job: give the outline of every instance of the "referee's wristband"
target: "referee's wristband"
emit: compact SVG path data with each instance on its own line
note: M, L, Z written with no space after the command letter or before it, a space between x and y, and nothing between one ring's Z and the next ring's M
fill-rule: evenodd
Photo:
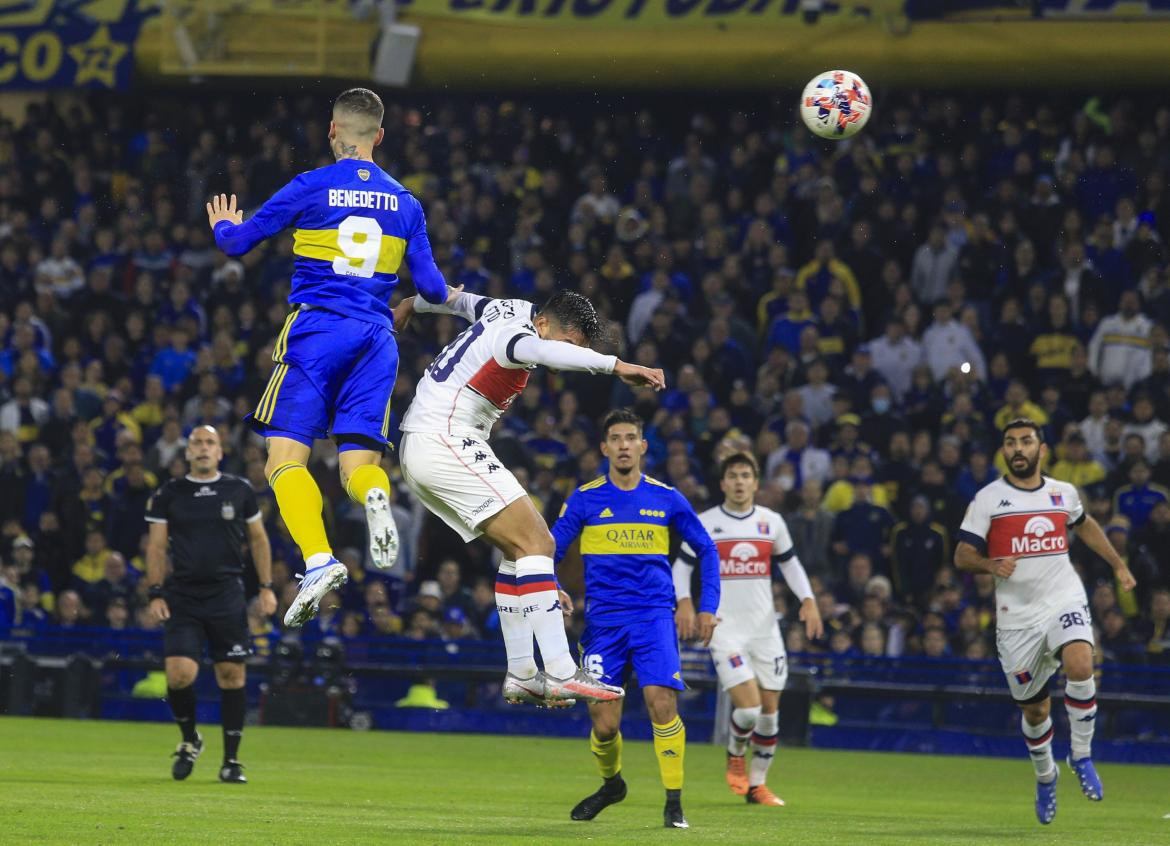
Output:
M151 600L164 598L164 590L162 584L158 584L152 585L148 588L148 596Z
M272 581L268 581L259 585L259 589L263 589L274 590L274 584Z

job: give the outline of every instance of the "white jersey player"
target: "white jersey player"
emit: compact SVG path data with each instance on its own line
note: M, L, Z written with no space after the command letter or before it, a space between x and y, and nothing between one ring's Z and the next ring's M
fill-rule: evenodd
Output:
M1070 722L1071 750L1068 762L1087 798L1098 801L1103 798L1102 786L1090 756L1097 710L1093 669L1093 628L1084 588L1070 561L1068 529L1075 529L1087 546L1111 564L1123 589L1132 590L1136 582L1094 519L1086 513L1075 486L1045 477L1038 471L1047 452L1040 427L1029 419L1010 421L1003 431L1002 450L1009 474L982 488L969 506L958 535L955 563L958 568L996 576L997 644L1000 661L1013 697L1022 710L1021 727L1037 776L1036 813L1040 823L1049 824L1055 816L1057 770L1052 753L1053 724L1050 716L1049 679L1062 664L1067 677L1064 700Z
M472 324L441 351L422 378L401 425L400 461L405 483L420 501L468 542L482 534L504 553L495 592L509 663L503 691L506 701L565 706L577 698L607 702L624 696L622 688L601 683L577 666L569 652L562 611L571 612L568 596L559 591L554 574L555 543L544 520L514 476L495 455L488 441L493 425L525 387L530 371L540 364L560 370L615 374L631 385L664 388L663 371L629 364L587 348L598 332L600 321L590 301L575 292L557 293L541 308L519 299L497 300L451 289L445 305L435 305L411 296L394 309L395 327L401 332L416 311L459 315ZM534 634L544 661L544 672L538 672L533 650Z
M728 692L732 705L726 776L730 789L751 803L780 806L785 804L766 787L766 776L777 745L779 700L788 676L786 651L778 631L772 588L774 564L801 602L799 615L811 640L823 636L823 625L807 575L797 556L787 527L779 513L754 504L759 478L757 462L747 453L734 453L721 462L721 488L726 498L723 504L698 515L719 550L721 594L716 627L710 641L711 654L722 688ZM685 640L693 637L695 614L690 589L695 557L685 543L674 566L679 636ZM750 738L753 753L749 775L744 760Z

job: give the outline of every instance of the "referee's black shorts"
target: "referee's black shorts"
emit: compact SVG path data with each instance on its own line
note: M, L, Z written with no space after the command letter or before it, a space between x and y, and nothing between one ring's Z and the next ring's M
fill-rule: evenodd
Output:
M166 657L185 657L201 661L206 643L213 662L243 662L251 653L251 637L247 622L245 597L242 584L237 582L211 594L197 596L170 589L166 597L170 614L165 626L164 651Z

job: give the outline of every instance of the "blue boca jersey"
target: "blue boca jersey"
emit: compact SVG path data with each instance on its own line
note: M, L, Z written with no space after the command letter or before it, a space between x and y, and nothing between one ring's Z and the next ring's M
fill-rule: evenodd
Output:
M251 218L238 225L223 220L213 228L217 244L228 255L240 255L284 229L294 225L294 265L289 304L309 304L392 329L392 314L388 302L398 282L397 272L404 259L408 262L420 293L431 302L444 302L447 288L434 265L421 204L403 186L369 160L343 159L331 165L300 174L270 198Z
M701 565L702 593L698 611L716 613L720 597L719 561L718 550L687 500L672 487L643 475L638 485L631 491L620 490L605 476L581 486L570 496L552 530L556 543L556 559L559 563L571 543L580 535L586 593L586 620L603 626L646 620L649 611L669 614L676 606L670 559L671 530L678 532L694 551Z

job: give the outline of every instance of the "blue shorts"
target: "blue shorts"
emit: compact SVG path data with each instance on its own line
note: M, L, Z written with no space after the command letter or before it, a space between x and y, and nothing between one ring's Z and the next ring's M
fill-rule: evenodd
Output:
M308 445L333 433L342 447L380 449L388 443L391 399L398 363L398 349L393 333L387 328L324 309L299 307L289 315L277 339L272 359L278 363L256 408L246 419L257 432L266 437L287 437Z
M683 690L677 636L673 615L665 615L649 621L608 626L601 626L588 622L581 638L582 666L593 676L606 684L623 685L627 666L632 667L641 686L654 685Z

